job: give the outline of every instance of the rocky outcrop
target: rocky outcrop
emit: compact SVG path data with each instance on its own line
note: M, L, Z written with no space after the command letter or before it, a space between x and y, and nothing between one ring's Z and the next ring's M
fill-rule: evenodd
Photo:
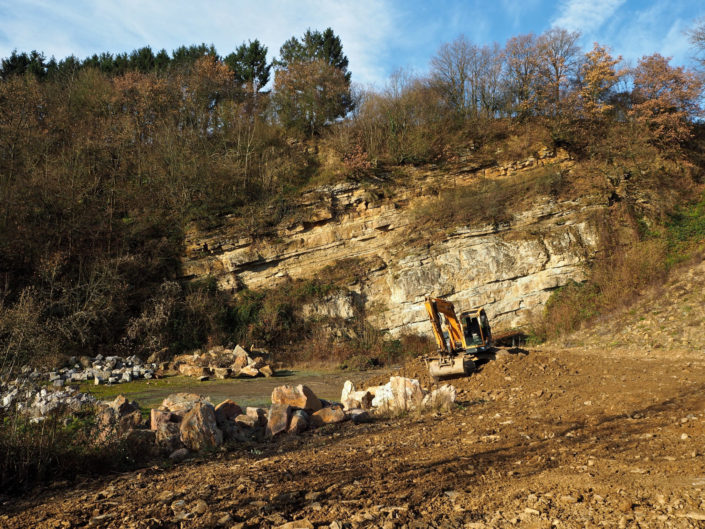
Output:
M584 280L584 264L595 255L598 245L596 214L608 206L603 197L586 196L572 202L542 196L516 210L514 204L503 204L511 212L512 220L502 225L436 227L426 233L419 229L416 212L436 196L438 187L448 180L448 175L419 175L388 199L373 186L348 183L323 188L303 195L300 205L302 220L280 225L271 236L259 239L239 236L236 218L225 218L220 228L206 232L193 229L187 235L187 251L182 261L186 278L216 277L221 289L234 293L243 288L272 288L284 280L318 277L325 268L354 260L365 273L361 280L315 304L300 308L304 316L349 319L357 317L363 309L371 323L394 334L407 330L427 334L431 331L423 305L424 296L447 297L461 311L483 304L496 330L527 323L531 314L541 309L554 289L572 280ZM455 185L470 185L480 177L499 178L549 163L565 171L571 166L565 155L554 158L544 152L543 159L531 158L520 163L457 175L453 179Z

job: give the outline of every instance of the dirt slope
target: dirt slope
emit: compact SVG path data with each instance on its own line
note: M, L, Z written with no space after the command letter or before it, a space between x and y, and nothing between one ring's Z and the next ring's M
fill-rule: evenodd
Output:
M652 288L643 295L632 306L620 313L606 316L586 329L568 336L559 345L576 345L590 347L637 347L649 350L654 349L686 348L705 352L705 254L701 254L693 263L689 263L672 272L665 284Z
M462 405L450 414L400 417L358 426L347 424L264 445L244 447L167 469L155 468L48 489L23 500L4 500L0 524L4 528L108 527L112 528L203 527L275 527L295 519L307 518L315 527L326 527L333 522L350 523L352 527L698 527L705 524L705 364L702 353L690 350L548 349L519 354L501 353L470 378L455 381ZM191 519L179 520L172 505L196 512Z

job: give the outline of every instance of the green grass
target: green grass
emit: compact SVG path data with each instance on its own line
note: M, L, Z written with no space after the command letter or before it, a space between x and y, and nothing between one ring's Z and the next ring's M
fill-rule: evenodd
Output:
M670 215L670 219L666 226L666 238L668 250L667 265L671 267L690 258L694 253L703 248L703 243L705 239L705 192L699 201L688 206L680 208Z
M100 400L111 400L121 394L129 399L137 401L143 410L159 406L165 397L173 393L185 392L208 396L215 405L229 398L243 406L252 406L269 405L271 393L274 387L286 384L307 384L321 399L338 400L345 378L351 375L329 370L317 370L291 371L286 370L271 378L244 378L220 380L211 380L200 382L193 378L180 376L173 376L160 379L140 380L114 385L95 385L91 383L83 383L79 385L80 390L91 394Z

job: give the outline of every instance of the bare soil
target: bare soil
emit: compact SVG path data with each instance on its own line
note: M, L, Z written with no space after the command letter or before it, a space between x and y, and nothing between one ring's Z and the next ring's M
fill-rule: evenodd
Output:
M81 527L136 528L275 527L294 520L306 519L314 526L391 527L568 527L705 527L705 358L704 351L652 349L543 349L520 352L502 351L470 377L451 381L459 389L459 408L449 413L391 417L364 425L345 423L259 445L235 446L171 467L161 465L130 473L83 479L73 484L61 483L21 498L3 500L0 528L60 528ZM404 367L406 375L424 371L419 361Z

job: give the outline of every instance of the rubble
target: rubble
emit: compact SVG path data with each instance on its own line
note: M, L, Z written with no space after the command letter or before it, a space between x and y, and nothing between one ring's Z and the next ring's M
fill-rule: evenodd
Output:
M0 408L9 411L15 411L27 415L34 421L40 421L49 414L56 412L78 412L82 407L93 405L96 401L92 395L81 393L72 387L52 388L46 388L29 381L18 379L0 387Z
M253 358L249 351L238 345L233 349L228 349L221 346L211 348L206 352L197 351L193 353L176 356L172 362L166 362L160 365L163 374L177 374L201 379L205 377L220 379L243 377L251 378L261 376L271 377L275 372L260 354L268 355L267 353L258 351L259 356Z

